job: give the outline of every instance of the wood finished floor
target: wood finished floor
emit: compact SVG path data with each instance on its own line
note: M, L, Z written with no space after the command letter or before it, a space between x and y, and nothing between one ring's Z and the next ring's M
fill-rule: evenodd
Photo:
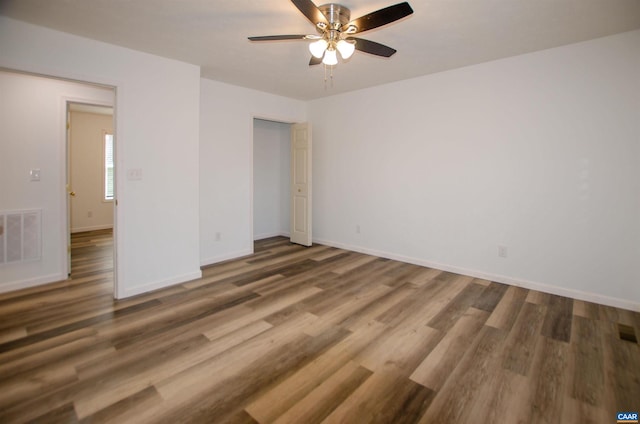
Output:
M278 237L257 242L254 255L203 269L202 279L122 301L112 301L111 234L107 231L73 235L72 276L68 281L0 295L0 422L227 423L495 423L510 422L615 423L615 412L640 410L640 314L323 246L303 248Z

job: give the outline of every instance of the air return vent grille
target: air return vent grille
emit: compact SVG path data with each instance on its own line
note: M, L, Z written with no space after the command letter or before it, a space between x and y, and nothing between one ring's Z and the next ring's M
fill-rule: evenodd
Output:
M24 210L20 211L0 211L0 264L10 263L34 260L40 259L41 253L41 210Z

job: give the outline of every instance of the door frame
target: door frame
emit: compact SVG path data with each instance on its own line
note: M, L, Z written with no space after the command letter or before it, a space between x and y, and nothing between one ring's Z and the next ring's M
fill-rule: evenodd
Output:
M250 190L249 197L250 195L249 210L249 227L250 253L254 254L254 165L254 142L255 144L254 123L255 119L265 120L285 124L292 125L297 123L301 123L294 118L278 117L255 113L250 116L250 140L249 157L250 169L249 184Z
M105 102L94 99L79 101L75 98L69 97L65 97L65 120L64 124L65 130L65 166L64 166L66 178L65 188L67 194L65 199L66 207L66 219L67 259L67 274L70 275L71 271L71 254L70 250L71 232L71 199L68 192L74 189L70 180L71 172L71 154L70 137L71 125L70 121L72 104L90 106L107 107L112 109L111 124L114 137L114 198L112 202L113 214L113 224L114 268L114 280L113 289L115 294L116 283L115 285L115 263L116 257L115 253L116 245L116 208L117 188L115 182L115 174L117 171L117 156L115 138L115 102Z
M116 87L104 87L113 90L113 102L107 102L96 99L91 99L68 96L61 98L64 105L63 110L64 150L63 171L65 180L63 185L64 189L62 204L64 209L63 215L65 234L64 240L65 244L63 251L68 252L65 256L65 268L68 276L71 272L70 258L71 258L70 248L71 228L71 201L68 193L69 188L71 170L70 149L70 126L69 128L70 108L70 104L79 104L92 106L109 107L113 109L112 121L112 125L114 136L114 187L113 216L113 297L118 299L117 244L117 193L118 153L116 111ZM92 84L74 81L79 84L91 85Z

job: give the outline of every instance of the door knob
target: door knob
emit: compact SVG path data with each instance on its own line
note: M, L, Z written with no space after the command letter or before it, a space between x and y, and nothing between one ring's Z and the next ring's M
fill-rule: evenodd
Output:
M73 197L77 196L76 195L75 191L71 191L70 193L69 191L69 195Z

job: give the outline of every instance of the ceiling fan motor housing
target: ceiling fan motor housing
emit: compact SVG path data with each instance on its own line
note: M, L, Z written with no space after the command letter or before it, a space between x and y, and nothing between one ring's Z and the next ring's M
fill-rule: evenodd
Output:
M350 19L350 10L346 7L339 4L330 3L323 5L317 7L326 17L330 25L330 29L338 29L343 26L349 23Z

